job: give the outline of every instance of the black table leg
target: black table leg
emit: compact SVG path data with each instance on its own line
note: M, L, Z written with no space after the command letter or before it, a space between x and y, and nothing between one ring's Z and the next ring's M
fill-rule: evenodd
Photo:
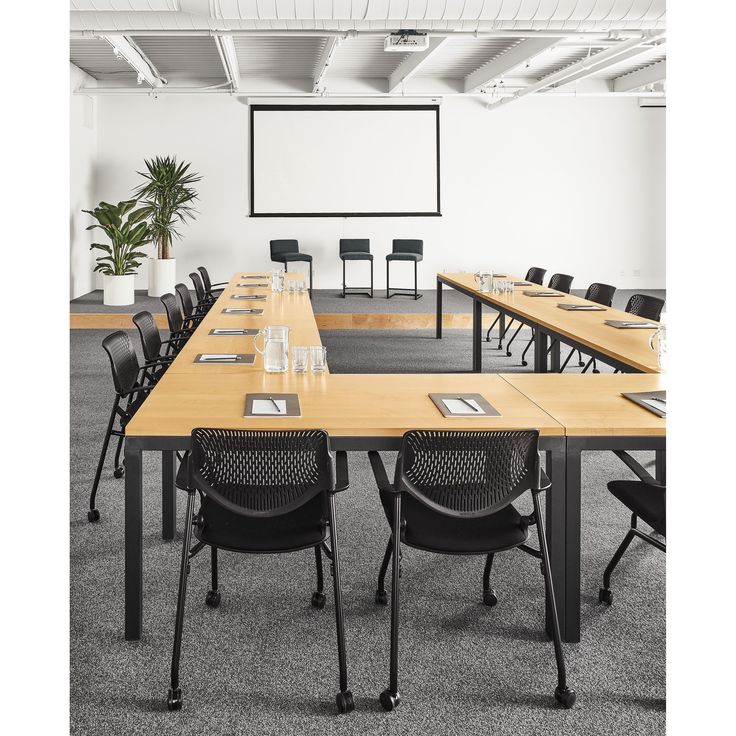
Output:
M567 437L566 444L565 475L565 555L564 559L565 573L565 587L560 596L561 604L565 611L565 624L561 626L562 638L568 642L580 642L581 563L581 463L583 442L575 438Z
M561 364L560 359L560 341L556 339L552 341L550 353L550 371L554 373L559 373Z
M657 480L663 483L666 483L666 450L655 450L655 476Z
M474 298L473 303L473 311L472 334L473 344L472 348L473 372L480 373L482 370L482 354L481 350L482 332L482 303Z
M442 308L443 310L442 301L442 283L437 279L436 306L436 339L442 339L442 321L443 317Z
M125 639L130 640L140 639L142 628L142 451L133 438L128 436L125 443Z
M543 332L541 328L538 326L535 330L534 339L534 373L547 373L547 360L548 338L547 334Z
M175 451L168 451L162 451L162 539L171 541L174 537L176 526L176 512L175 463L176 455Z
M497 349L500 350L502 349L503 337L505 333L506 329L506 317L505 313L501 312L499 314L499 336Z

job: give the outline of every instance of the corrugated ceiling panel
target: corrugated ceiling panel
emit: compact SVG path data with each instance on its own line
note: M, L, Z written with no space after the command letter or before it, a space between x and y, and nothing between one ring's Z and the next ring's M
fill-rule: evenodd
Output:
M93 77L98 79L106 75L113 75L117 78L135 78L136 74L124 60L116 58L109 43L102 39L91 38L93 39L70 39L70 61Z
M449 38L426 63L421 66L416 75L418 77L437 77L455 79L463 79L517 44L522 39L506 38L464 38Z
M133 40L163 76L174 78L181 77L189 79L216 79L225 81L225 75L216 45L213 38L193 36L184 37L160 36L134 36Z
M236 37L234 41L241 73L242 76L286 78L313 78L316 65L325 46L327 39L320 37Z
M349 38L341 42L334 55L328 71L328 76L344 78L352 77L363 78L387 78L408 55L397 52L387 52L383 50L384 38L379 36L365 36L354 38Z

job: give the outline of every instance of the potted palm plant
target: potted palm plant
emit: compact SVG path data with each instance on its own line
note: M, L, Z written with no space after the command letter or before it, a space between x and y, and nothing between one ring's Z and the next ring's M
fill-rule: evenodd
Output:
M151 242L150 228L145 220L147 214L144 208L135 209L137 200L125 200L115 205L102 201L94 210L82 210L97 220L97 224L89 225L86 230L101 228L110 240L111 245L100 243L92 243L90 249L102 250L106 255L96 258L95 271L103 274L103 304L115 306L133 304L135 299L134 282L136 272L140 264L140 259L146 255L140 248Z
M168 292L173 292L176 279L176 260L170 257L170 249L174 238L181 238L178 226L195 217L196 211L191 204L199 196L192 185L200 180L201 176L195 173L189 173L190 163L178 163L175 157L165 156L145 161L146 172L137 172L146 180L134 191L134 196L142 201L147 214L153 240L157 248L157 256L149 259L149 282L148 295L153 296L160 296Z

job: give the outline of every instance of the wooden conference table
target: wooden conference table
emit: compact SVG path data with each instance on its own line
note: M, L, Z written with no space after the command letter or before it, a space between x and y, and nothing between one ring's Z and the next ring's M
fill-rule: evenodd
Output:
M500 313L499 323L502 335L506 316L535 328L534 373L545 373L548 369L547 350L552 339L550 371L555 372L560 368L560 341L625 372L658 373L657 355L649 346L651 329L618 329L607 324L604 320L645 321L620 310L608 308L603 311L568 311L557 307L558 303L583 305L593 303L575 295L562 294L558 297L533 297L525 295L523 291L554 291L538 285L515 286L512 294L494 294L478 290L473 273L438 273L437 279L436 338L442 338L442 286L449 286L473 299L473 332L472 361L473 371L482 372L482 306L490 307ZM517 277L505 276L505 280L524 281Z
M290 326L290 345L320 345L319 336L308 295L241 287L240 273L234 277L125 430L125 638L140 639L143 627L142 452L162 452L162 538L173 539L176 526L175 451L188 449L191 431L195 427L262 429L321 428L329 433L333 449L353 451L398 450L403 433L411 429L538 429L552 487L546 494L547 534L563 638L578 642L580 633L580 454L587 449L664 449L665 421L620 396L621 391L648 391L663 387L660 376L634 375L579 375L385 374L377 375L265 373L259 354L253 365L193 364L197 353L254 353L252 338L208 335L214 327L261 327L271 323ZM445 419L428 397L429 392L480 392L501 412L499 417ZM303 416L296 418L243 418L245 393L298 392ZM244 305L265 309L262 316L223 314L223 308ZM265 301L237 301L232 295L264 293Z

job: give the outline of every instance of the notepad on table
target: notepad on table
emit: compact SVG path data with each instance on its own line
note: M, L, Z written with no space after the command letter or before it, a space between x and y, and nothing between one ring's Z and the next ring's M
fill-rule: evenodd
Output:
M524 291L523 294L527 296L534 297L558 297L563 295L559 293L552 291Z
M215 328L210 330L209 334L215 336L253 336L259 333L258 329L236 328Z
M255 354L198 354L193 362L201 364L253 364L255 360Z
M300 404L298 394L292 393L288 394L284 393L259 393L257 394L246 394L245 408L244 417L301 417Z
M655 323L646 321L630 321L610 320L606 320L605 323L618 329L657 329L659 325Z
M235 286L241 288L265 288L269 285L266 283L240 283Z
M477 393L430 393L429 397L444 417L450 418L457 417L465 418L475 416L481 417L496 416L501 415L483 396Z
M270 400L264 399L257 399L253 401L252 409L253 414L271 415L286 414L286 401L281 399Z
M622 393L622 396L639 405L660 417L666 417L666 390L655 391L628 393Z
M222 314L239 314L260 315L263 313L263 309L234 308L226 308L222 310Z
M236 294L235 294L231 295L231 299L246 300L263 300L266 298L265 295Z
M567 311L605 311L605 308L601 306L590 304L591 305L565 304L561 303L557 305L557 307Z
M473 411L478 414L485 414L485 412L474 399L449 398L451 399L443 399L442 401L448 411L452 414L466 414L470 411Z

